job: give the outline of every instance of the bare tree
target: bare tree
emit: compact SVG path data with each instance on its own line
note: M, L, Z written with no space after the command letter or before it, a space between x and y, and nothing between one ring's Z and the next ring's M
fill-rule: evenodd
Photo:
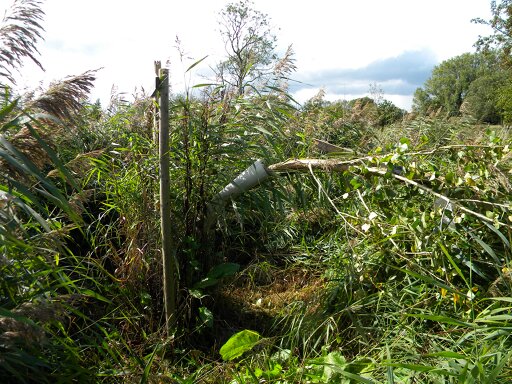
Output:
M242 0L237 3L230 3L220 12L221 20L220 19L221 33L224 40L227 56L226 60L218 64L216 71L217 75L222 83L233 88L238 95L244 94L247 85L254 86L259 81L272 74L273 63L277 62L277 56L275 52L276 38L271 31L268 16L252 8L253 3L248 0Z

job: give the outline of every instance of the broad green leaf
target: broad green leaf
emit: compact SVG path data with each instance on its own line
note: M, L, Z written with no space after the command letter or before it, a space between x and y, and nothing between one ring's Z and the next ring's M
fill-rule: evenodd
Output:
M257 332L250 330L244 330L233 335L219 350L223 360L228 361L232 360L240 356L244 353L250 350L260 342L261 336Z
M219 279L223 277L232 276L239 270L240 266L239 264L235 263L223 263L213 267L207 274L207 277L213 279Z
M223 263L214 267L208 272L207 276L198 282L193 285L192 290L196 290L212 286L217 284L221 278L234 275L239 269L241 265L234 263Z

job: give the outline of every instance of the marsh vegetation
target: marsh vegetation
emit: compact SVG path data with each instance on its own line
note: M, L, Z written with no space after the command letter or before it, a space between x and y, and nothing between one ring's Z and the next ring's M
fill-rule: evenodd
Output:
M12 75L27 57L37 62L36 42L42 35L43 5L38 1L18 0L7 15L0 33L0 69L2 96L0 103L0 381L8 383L105 382L178 383L502 383L511 381L512 263L512 163L509 95L509 30L498 27L511 16L510 1L492 2L496 35L480 41L480 50L439 65L423 88L416 92L414 113L407 113L380 97L328 103L322 93L300 106L286 90L295 68L291 47L282 58L275 55L273 36L263 15L244 2L231 4L222 11L225 41L239 42L216 68L216 80L170 96L170 188L173 253L177 266L176 324L167 331L163 301L159 193L159 160L154 131L155 98L140 93L130 103L114 97L108 107L86 101L96 72L66 78L35 94L18 94ZM256 187L211 208L216 194L258 158L268 166L301 159L300 166L274 168L273 176ZM453 74L475 70L450 89L458 95L445 93ZM491 75L507 81L483 81Z

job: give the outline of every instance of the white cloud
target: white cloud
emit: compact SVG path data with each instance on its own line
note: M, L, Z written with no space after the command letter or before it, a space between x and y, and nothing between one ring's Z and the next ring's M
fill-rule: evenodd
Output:
M180 37L187 55L196 59L209 55L206 63L211 65L223 57L223 45L218 30L218 13L229 1L222 0L174 2L166 0L148 0L141 2L118 0L90 0L86 1L48 0L42 4L47 15L44 22L46 42L40 44L41 60L47 71L46 75L31 65L23 70L23 83L32 84L42 79L47 81L102 67L93 97L107 98L114 83L122 91L130 93L137 87L143 86L148 89L153 86L153 59L170 60L172 80L177 88L183 77L179 57L174 47L176 34ZM255 8L269 14L278 36L280 50L284 51L289 44L293 44L297 59L298 75L302 73L336 69L361 68L374 61L399 55L404 51L419 50L431 50L440 61L471 50L479 34L489 34L488 30L482 26L471 24L470 19L477 17L489 18L489 0L388 0L344 1L318 0L313 3L287 0L254 0Z
M398 107L405 110L409 111L411 110L413 97L412 95L408 96L402 95L386 94L381 95L386 99L392 102ZM351 94L325 93L324 100L333 102L343 100L351 100L367 96L372 96L367 92L363 93ZM293 97L297 102L302 103L308 100L317 95L322 88L310 88L306 89L302 89L294 93L293 92Z
M398 107L405 110L410 111L412 106L413 97L412 95L408 96L403 95L385 94L384 97L388 100L390 101Z

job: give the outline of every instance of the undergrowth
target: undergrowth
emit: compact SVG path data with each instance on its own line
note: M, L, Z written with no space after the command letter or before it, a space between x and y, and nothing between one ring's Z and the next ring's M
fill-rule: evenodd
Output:
M45 96L38 102L15 96L5 86L0 108L0 379L5 382L30 382L329 383L505 383L511 380L510 324L512 275L511 138L507 127L480 125L468 119L409 118L383 126L376 106L363 99L352 104L323 105L320 97L301 107L276 84L285 79L276 77L259 89L241 95L216 85L200 85L170 99L172 232L179 272L178 325L171 335L164 331L158 188L158 160L154 128L155 100L141 95L131 104L114 97L109 108L83 102L94 74L88 73L65 82L54 104ZM259 159L269 166L279 164L265 181L250 190L223 200L217 194L245 169Z
M3 377L17 377L20 382L90 381L121 382L318 382L414 382L437 383L508 382L510 378L510 289L511 285L510 138L507 128L478 126L472 122L418 119L374 130L370 143L364 135L367 154L353 153L351 165L343 171L327 169L281 172L254 190L233 198L218 214L213 227L206 226L209 202L235 175L249 165L247 159L263 158L268 165L293 155L347 161L347 154L320 154L315 146L313 131L300 131L301 111L277 99L232 100L222 109L205 100L177 98L172 106L174 126L173 214L182 276L180 311L183 320L173 338L166 337L163 330L155 145L152 141L150 103L122 104L108 111L83 110L85 116L96 113L90 124L97 136L80 148L67 146L61 156L59 144L46 137L45 124L6 99L3 108L2 160L6 166L2 176L2 358L0 362ZM239 345L230 338L251 330L254 339ZM219 355L222 345L240 349L239 355Z
M96 71L65 79L36 94L17 95L7 83L14 83L13 74L27 57L37 64L35 44L42 34L40 1L16 1L0 32L4 45L0 57L0 256L0 383L132 383L509 383L512 378L511 350L512 288L511 138L509 127L482 125L468 117L445 119L406 115L391 103L362 98L349 102L326 103L321 93L300 107L286 91L290 73L295 68L291 50L264 75L232 89L224 83L197 85L170 99L172 233L179 273L177 323L172 333L164 330L157 140L157 101L141 93L131 103L114 94L108 108L86 102ZM268 177L253 188L225 198L218 193L258 159L267 165ZM201 61L190 64L187 75Z

